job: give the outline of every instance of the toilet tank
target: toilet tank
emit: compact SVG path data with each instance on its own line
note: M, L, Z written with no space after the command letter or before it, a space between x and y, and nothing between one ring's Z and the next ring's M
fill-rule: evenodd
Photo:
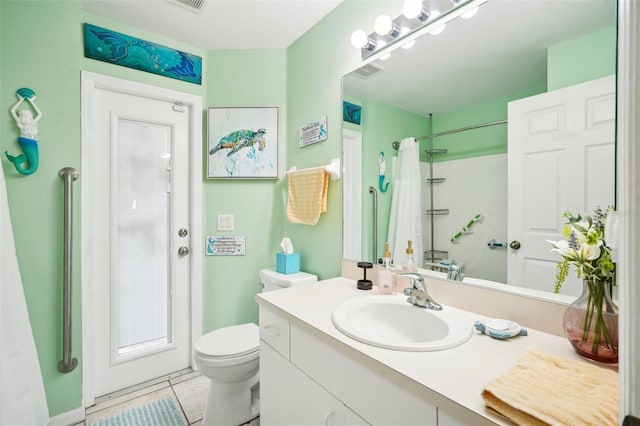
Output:
M298 285L302 285L316 283L318 279L316 275L311 274L304 272L300 272L289 274L284 274L276 272L275 269L262 269L259 273L263 291L265 292L289 287Z

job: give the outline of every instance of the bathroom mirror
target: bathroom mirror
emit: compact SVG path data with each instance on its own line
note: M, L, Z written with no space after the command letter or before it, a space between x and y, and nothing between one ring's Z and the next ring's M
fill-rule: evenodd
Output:
M344 132L356 132L362 135L362 182L360 188L345 188L345 198L362 199L361 242L361 256L344 254L348 260L373 260L373 186L377 200L377 257L381 256L387 232L393 186L385 193L379 185L379 155L384 151L389 182L394 169L393 158L397 153L391 144L406 137L420 138L423 224L423 249L447 253L441 257L463 263L466 276L488 281L530 287L507 277L508 256L516 251L509 248L508 221L512 218L526 216L523 208L508 208L512 182L508 181L508 103L615 74L616 4L614 0L555 1L527 0L508 1L488 0L471 20L458 18L448 23L440 35L423 35L411 49L394 49L389 59L373 61L343 77L343 97L345 101L361 106L361 124L343 122ZM606 197L586 196L586 200L577 210L588 213L595 208L594 199L614 201L614 173L613 138L611 148L598 160L606 165L609 180L599 189ZM431 149L448 149L447 154L429 164L429 133L438 134L471 126L497 123L488 126L433 138ZM538 204L547 204L544 187L550 180L541 178L537 187ZM432 234L429 210L447 210L447 214L434 216ZM561 214L565 209L559 207L554 217L558 230L562 225ZM615 115L609 115L610 135L614 138ZM427 259L426 268L441 263L437 256ZM426 183L429 176L444 179L442 183ZM542 235L539 239L547 251L551 248ZM349 233L344 233L345 244L355 238ZM483 221L471 224L471 219L481 214ZM609 108L615 106L615 92L609 99ZM586 192L578 183L571 192ZM549 189L548 197L553 198L559 194ZM552 280L548 284L548 291L554 290ZM454 237L465 228L471 231ZM422 261L422 252L415 257Z

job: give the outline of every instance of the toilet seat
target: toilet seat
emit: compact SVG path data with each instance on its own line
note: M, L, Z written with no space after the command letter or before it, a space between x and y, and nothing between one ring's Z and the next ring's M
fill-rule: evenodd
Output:
M203 358L212 359L224 359L244 357L255 353L256 357L259 349L259 329L257 325L252 323L244 324L225 327L209 332L198 339L194 347L196 354Z

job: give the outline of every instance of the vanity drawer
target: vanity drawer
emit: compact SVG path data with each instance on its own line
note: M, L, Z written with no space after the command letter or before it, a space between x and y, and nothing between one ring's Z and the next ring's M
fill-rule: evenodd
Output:
M290 359L290 328L289 321L272 310L260 304L259 310L260 338L288 360Z

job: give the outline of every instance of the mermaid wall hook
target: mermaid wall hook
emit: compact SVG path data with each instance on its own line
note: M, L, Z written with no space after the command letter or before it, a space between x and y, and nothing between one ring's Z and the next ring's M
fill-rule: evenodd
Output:
M29 175L33 173L37 170L39 161L39 155L37 142L38 126L38 122L42 117L42 113L35 103L36 96L34 91L28 88L19 88L16 93L19 100L16 103L11 109L11 113L20 131L18 142L24 153L16 156L11 155L5 150L6 157L13 163L17 171L23 175ZM36 113L35 118L30 108L25 108L17 111L19 106L26 100L29 102ZM24 162L27 167L23 167Z
M384 155L384 152L381 151L379 154L379 161L378 159L379 167L379 190L383 193L387 192L389 184L389 182L384 183L386 171L386 167Z

